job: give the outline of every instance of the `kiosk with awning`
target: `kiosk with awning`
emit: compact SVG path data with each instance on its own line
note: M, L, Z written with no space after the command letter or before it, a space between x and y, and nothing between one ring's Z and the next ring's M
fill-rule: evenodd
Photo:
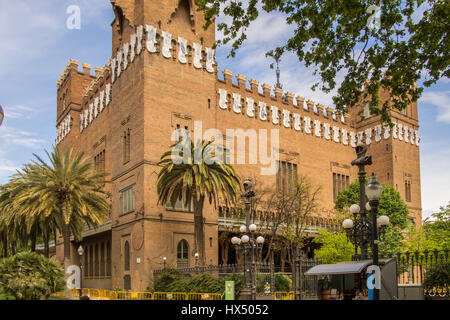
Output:
M368 266L372 265L372 260L362 260L360 261L349 261L332 264L323 264L312 267L305 274L305 276L325 276L328 282L328 286L327 290L334 292L344 293L344 299L358 299L358 297L365 296L367 300L367 277L366 270ZM395 259L381 259L379 262L381 273L381 279L380 300L390 300L397 299L397 271ZM340 297L336 293L336 298Z

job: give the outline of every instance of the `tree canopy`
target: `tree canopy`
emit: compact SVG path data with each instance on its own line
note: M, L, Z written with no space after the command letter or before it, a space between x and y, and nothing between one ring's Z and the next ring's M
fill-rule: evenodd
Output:
M223 32L224 38L217 41L217 45L232 43L229 56L235 56L236 52L246 40L249 26L263 13L279 12L285 15L286 23L295 27L293 32L284 44L269 51L265 54L278 60L286 52L293 52L305 66L314 68L314 75L319 75L321 79L312 86L314 90L318 88L329 94L337 88L337 94L332 98L338 112L344 112L362 100L370 103L371 114L380 114L382 122L390 122L389 109L402 110L420 97L424 86L429 87L441 78L449 77L450 47L448 36L449 27L450 5L447 0L331 0L325 1L303 0L250 0L246 1L208 0L196 0L200 11L204 11L206 21L205 28L210 26L218 16L229 18L218 24L217 29ZM383 89L391 93L391 100L380 103L379 92ZM341 83L338 79L341 73L345 75ZM424 78L423 86L417 83Z

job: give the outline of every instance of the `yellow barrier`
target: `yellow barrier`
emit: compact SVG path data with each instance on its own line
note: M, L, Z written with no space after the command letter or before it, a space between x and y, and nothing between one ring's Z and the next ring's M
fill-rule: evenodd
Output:
M186 296L187 297L186 293L178 292L154 292L153 295L153 300L186 300Z
M101 289L82 288L82 296L88 296L92 300L193 300L197 301L206 300L223 300L223 295L216 293L194 293L172 292L143 292L121 291L117 291ZM274 296L276 300L292 300L289 292L275 292ZM72 300L79 300L79 289L71 289L70 293ZM63 297L64 292L54 293L53 295Z
M290 292L274 292L273 295L273 299L276 300L294 300L294 292L292 291Z
M223 300L223 295L214 293L213 294L209 293L189 293L186 300Z

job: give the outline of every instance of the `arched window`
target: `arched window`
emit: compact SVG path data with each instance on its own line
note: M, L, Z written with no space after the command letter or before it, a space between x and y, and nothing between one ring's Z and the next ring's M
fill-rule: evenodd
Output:
M111 275L111 245L110 241L107 242L106 251L107 251L106 256L106 276L110 277Z
M189 266L189 246L187 241L183 239L178 243L177 250L177 264L178 268L190 267Z
M129 243L127 240L124 245L124 270L126 271L130 270L130 248Z

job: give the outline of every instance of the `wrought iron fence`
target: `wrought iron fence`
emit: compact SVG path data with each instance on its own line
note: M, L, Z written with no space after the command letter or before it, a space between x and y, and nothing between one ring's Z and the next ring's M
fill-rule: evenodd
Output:
M380 255L380 259L391 258L396 258L397 274L397 280L398 284L412 284L423 285L425 296L429 296L450 297L450 292L449 287L444 283L436 283L436 281L431 282L431 271L438 266L443 266L450 263L449 258L449 249L442 250L436 250L430 251L426 250L422 251L407 252L397 252L396 254Z

